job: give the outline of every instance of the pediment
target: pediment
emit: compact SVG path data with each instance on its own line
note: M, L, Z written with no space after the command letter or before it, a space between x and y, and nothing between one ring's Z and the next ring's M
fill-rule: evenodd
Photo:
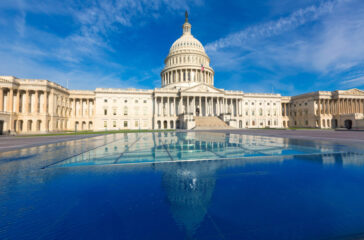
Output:
M355 89L344 90L346 91L341 91L341 94L350 95L360 95L364 96L364 91L362 90L361 90L354 88Z
M195 86L182 90L184 91L181 92L188 93L224 93L224 91L220 89L210 86L209 86L205 84L200 84Z

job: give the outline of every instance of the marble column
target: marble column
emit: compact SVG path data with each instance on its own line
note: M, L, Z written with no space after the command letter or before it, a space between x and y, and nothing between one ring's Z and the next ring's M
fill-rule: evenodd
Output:
M44 98L43 103L43 113L46 114L47 114L47 110L48 98L48 92L46 91L44 91L44 93L43 97L44 95L43 100ZM43 128L46 129L46 128L47 127Z
M0 112L4 111L4 105L3 107L4 103L4 99L3 88L0 88Z
M167 97L167 116L170 116L170 97Z
M34 112L37 113L39 112L38 103L39 105L39 93L36 89L35 94L35 102L34 106L35 104L34 108Z
M17 92L16 103L15 111L16 113L20 113L20 96L21 92L18 88ZM18 120L17 125L19 125L19 121Z
M208 116L208 112L207 101L207 96L205 96L205 116Z
M190 107L189 100L189 96L187 96L187 112L185 113L189 114L190 112Z
M199 116L202 116L202 106L201 102L202 98L203 97L199 96Z
M173 116L176 116L176 97L173 97Z
M29 90L26 90L25 99L25 113L29 113L29 109L30 111L29 106Z
M7 95L8 96L7 101L7 106L8 104L7 109L8 112L12 112L13 110L13 89L9 89L9 91Z

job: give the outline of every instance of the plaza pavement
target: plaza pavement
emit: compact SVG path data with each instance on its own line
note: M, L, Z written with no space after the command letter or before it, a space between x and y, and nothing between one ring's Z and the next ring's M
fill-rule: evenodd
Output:
M89 134L85 135L69 135L47 136L29 136L25 137L7 136L0 136L0 152L4 152L17 149L33 147L47 144L51 144L61 142L75 140L92 137L98 136L101 134Z

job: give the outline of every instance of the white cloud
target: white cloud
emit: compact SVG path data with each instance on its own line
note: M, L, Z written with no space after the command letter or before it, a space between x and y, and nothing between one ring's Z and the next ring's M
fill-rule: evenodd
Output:
M296 28L308 22L314 21L323 15L328 13L332 11L332 10L339 1L340 0L332 1L325 2L318 6L313 5L304 9L300 9L292 13L287 17L283 17L275 21L271 21L260 25L252 26L238 32L230 34L226 37L220 39L206 45L206 51L217 51L224 48L231 47L244 47L244 44L249 44L250 41L254 41L254 39L259 39L272 37L272 36L281 34L285 32Z

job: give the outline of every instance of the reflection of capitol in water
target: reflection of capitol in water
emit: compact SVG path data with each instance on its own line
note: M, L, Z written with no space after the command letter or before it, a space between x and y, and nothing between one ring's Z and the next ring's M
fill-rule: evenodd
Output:
M162 185L165 192L171 213L177 224L186 232L187 236L192 237L204 219L215 188L215 172L220 167L218 162L216 161L206 164L202 162L178 163L178 167L174 164L161 164L155 165L156 170L162 171Z

